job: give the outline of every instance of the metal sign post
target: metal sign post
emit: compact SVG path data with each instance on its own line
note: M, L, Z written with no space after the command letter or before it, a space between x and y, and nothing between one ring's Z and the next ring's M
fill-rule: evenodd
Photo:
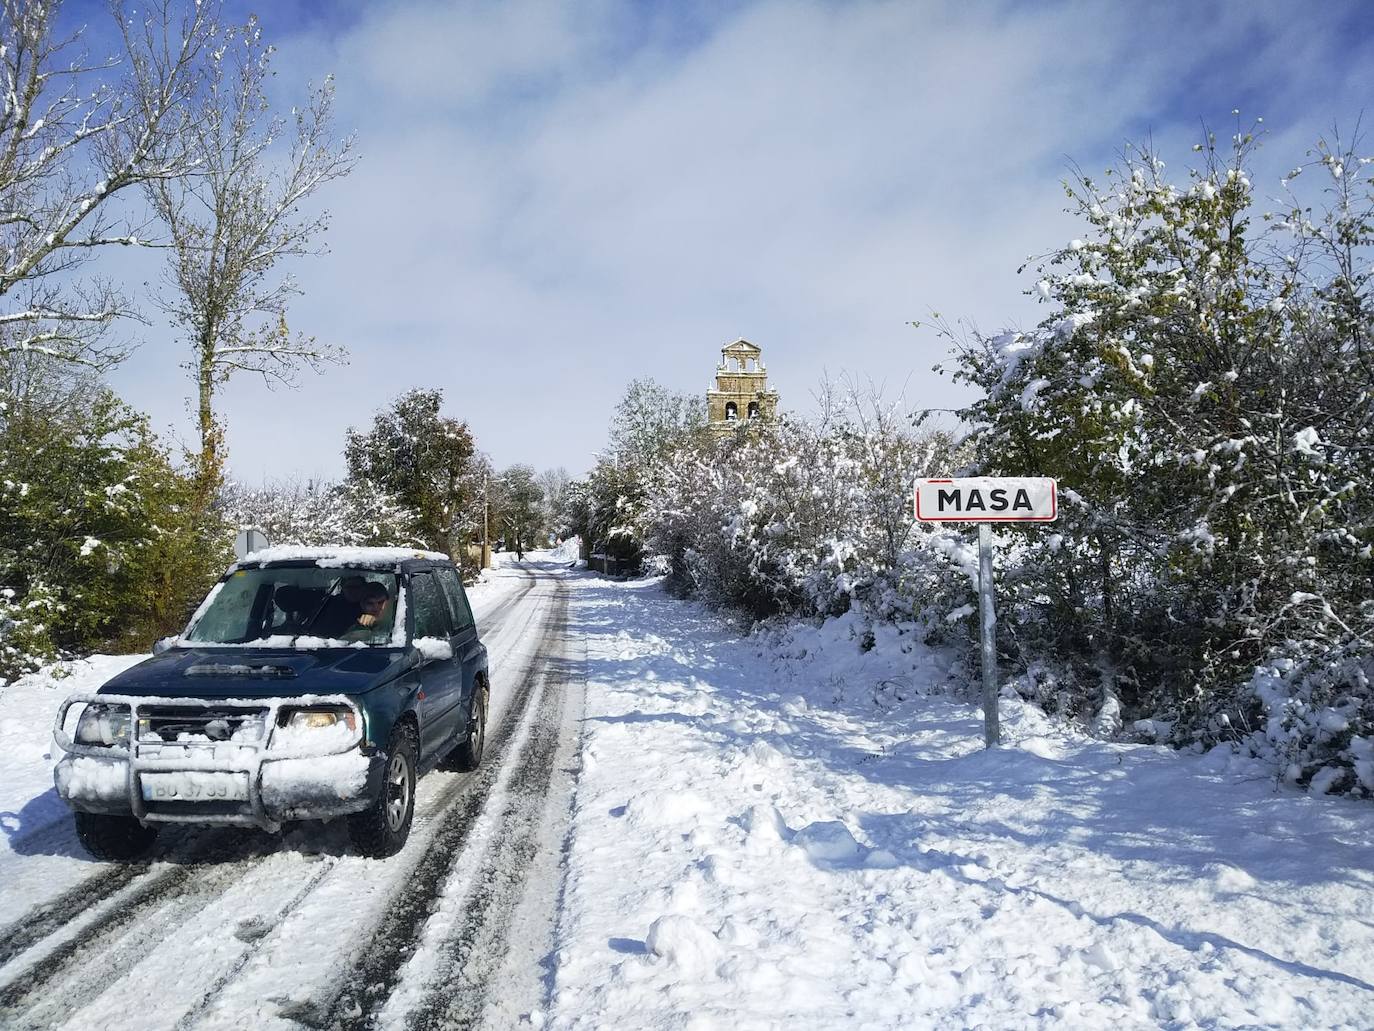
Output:
M992 552L992 535L990 523L979 523L979 603L981 634L982 691L984 716L985 746L990 748L1000 743L1000 728L998 706L998 681L996 661L996 620Z
M996 649L996 621L991 522L1051 522L1057 518L1057 484L1050 478L984 478L929 479L916 482L915 513L917 520L928 522L974 522L979 524L979 604L983 709L986 748L1000 744L999 695Z

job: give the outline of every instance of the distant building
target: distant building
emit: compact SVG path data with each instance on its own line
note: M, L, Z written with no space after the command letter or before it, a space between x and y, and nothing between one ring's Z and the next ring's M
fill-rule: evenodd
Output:
M741 337L722 348L722 359L716 370L716 387L707 392L708 421L716 432L726 433L751 420L767 420L776 417L778 394L767 389L767 373L761 357L761 349Z

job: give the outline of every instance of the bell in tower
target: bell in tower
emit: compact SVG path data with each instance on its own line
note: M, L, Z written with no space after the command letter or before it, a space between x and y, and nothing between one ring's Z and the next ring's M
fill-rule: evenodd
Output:
M742 337L722 348L722 359L717 368L715 389L707 392L708 421L713 429L726 434L751 421L772 419L776 413L778 394L767 389L767 372L761 357L761 349Z

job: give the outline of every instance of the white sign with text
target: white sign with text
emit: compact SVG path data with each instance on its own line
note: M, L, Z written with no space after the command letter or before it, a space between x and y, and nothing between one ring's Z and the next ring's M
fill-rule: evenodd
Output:
M999 697L1000 686L997 668L996 613L994 591L993 534L991 522L1053 522L1057 517L1057 485L1055 479L1040 477L978 477L974 478L937 478L918 480L915 489L915 514L917 520L931 522L971 522L979 524L979 574L978 579L985 746L991 748L1000 744Z
M1057 517L1057 489L1055 479L1040 477L978 477L917 480L915 495L916 520L935 522L1053 522Z

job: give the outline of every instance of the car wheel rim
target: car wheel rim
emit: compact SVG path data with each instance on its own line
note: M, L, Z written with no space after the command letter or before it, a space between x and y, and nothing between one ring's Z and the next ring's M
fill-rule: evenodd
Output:
M473 754L479 754L483 742L484 734L484 705L478 707L470 733L469 747Z
M392 756L389 765L388 774L386 816L389 829L394 832L398 831L404 823L409 804L410 786L408 764L404 755L397 753Z

